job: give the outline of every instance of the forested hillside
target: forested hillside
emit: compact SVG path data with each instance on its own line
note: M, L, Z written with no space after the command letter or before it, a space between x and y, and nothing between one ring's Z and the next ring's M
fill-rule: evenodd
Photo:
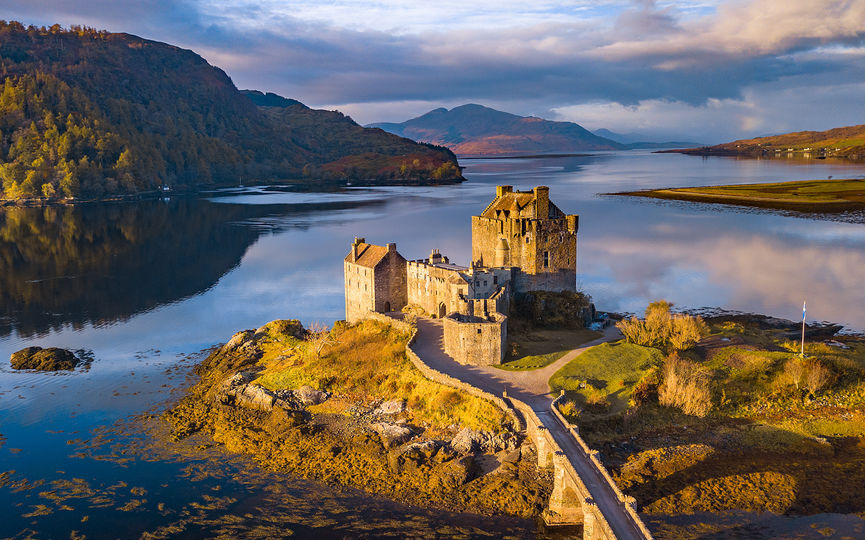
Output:
M449 182L462 180L454 156L446 149L423 145L375 130L366 130L338 113L312 110L293 100L284 100L303 114L282 114L260 106L238 91L228 76L191 51L125 34L116 34L84 28L37 28L0 20L0 72L4 82L0 98L0 199L55 198L95 198L152 191L163 185L182 190L247 182L299 181L316 183L352 180L379 183ZM329 129L317 125L318 119L328 119Z

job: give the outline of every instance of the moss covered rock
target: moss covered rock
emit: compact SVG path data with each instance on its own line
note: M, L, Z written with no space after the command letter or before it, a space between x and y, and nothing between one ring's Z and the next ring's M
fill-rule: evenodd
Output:
M79 364L80 360L72 351L60 348L44 348L34 346L25 348L12 354L10 359L12 368L22 370L28 369L30 370L47 371L72 370Z

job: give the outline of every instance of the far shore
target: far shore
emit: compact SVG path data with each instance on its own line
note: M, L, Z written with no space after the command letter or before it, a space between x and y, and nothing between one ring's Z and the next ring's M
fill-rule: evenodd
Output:
M816 213L837 213L865 209L865 179L841 179L839 180L813 180L770 183L677 188L668 188L611 193L609 194L695 202L735 205L771 209Z

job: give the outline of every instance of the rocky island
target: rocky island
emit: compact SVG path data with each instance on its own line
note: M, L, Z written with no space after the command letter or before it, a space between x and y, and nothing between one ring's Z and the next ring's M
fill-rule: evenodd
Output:
M227 344L213 351L196 370L201 380L166 415L176 439L202 431L231 451L250 455L264 467L336 485L354 487L416 504L488 513L504 513L527 517L539 515L549 495L550 479L535 468L534 448L518 434L511 418L495 404L427 379L407 360L405 346L410 336L378 321L367 320L353 325L338 324L331 330L307 330L297 321L278 320L253 331L237 332Z

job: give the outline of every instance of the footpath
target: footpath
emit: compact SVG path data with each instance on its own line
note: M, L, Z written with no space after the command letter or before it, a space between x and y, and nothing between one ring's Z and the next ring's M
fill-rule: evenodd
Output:
M622 337L616 328L608 328L604 336L568 353L559 360L544 368L526 371L508 371L489 366L473 366L459 364L444 352L442 323L433 319L417 318L417 334L412 348L425 364L434 369L496 396L508 395L518 399L529 405L565 453L569 461L580 476L598 507L620 540L646 538L632 518L622 507L613 487L604 478L602 473L569 433L569 429L551 412L553 398L550 394L548 382L553 373L592 346Z

